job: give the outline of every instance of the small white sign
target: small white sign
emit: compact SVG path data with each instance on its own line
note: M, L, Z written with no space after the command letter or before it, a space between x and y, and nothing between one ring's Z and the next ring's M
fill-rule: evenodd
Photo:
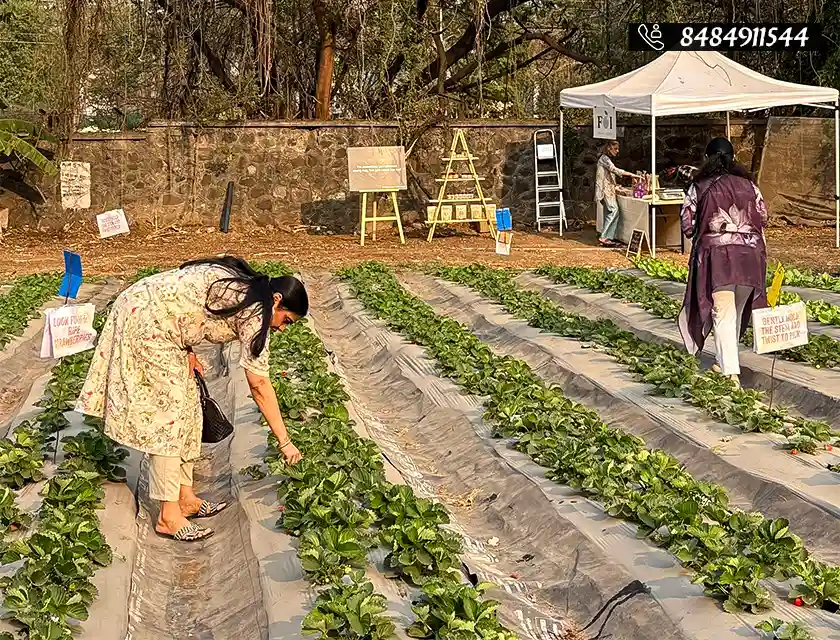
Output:
M537 144L537 160L549 160L554 159L555 155L554 150L554 144Z
M497 233L496 246L496 253L500 255L510 255L512 240L512 231L502 231Z
M759 354L764 354L807 344L809 340L808 336L807 317L805 303L801 301L793 304L752 310L752 318L754 341L754 351Z
M90 163L84 162L63 161L60 166L60 176L62 207L66 209L90 209L90 192L91 184Z
M613 140L617 138L616 115L616 110L612 107L593 107L593 137L597 139L604 139Z
M129 233L130 229L123 209L115 209L97 215L97 223L99 230L100 238L105 239L117 235Z
M82 352L94 348L97 333L93 328L95 309L93 304L67 305L46 311L45 325L40 354L41 358L60 358Z

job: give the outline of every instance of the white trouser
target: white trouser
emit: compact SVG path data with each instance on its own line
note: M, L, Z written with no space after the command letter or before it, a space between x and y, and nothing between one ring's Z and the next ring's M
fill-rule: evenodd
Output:
M713 308L712 312L717 365L721 368L722 375L739 375L740 371L738 351L738 347L741 324L744 309L753 291L753 287L738 285L716 289L712 294L713 302Z
M154 500L175 502L179 500L181 486L193 486L193 476L194 462L187 462L178 457L171 456L149 455L149 497Z

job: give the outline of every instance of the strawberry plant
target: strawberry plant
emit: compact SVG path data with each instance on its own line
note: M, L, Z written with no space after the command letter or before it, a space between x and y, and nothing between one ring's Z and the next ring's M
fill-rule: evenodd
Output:
M756 628L764 633L764 637L768 640L815 640L812 634L804 626L797 622L785 622L779 619L772 617L757 624Z
M334 583L316 598L314 609L303 619L302 630L303 635L319 634L318 639L333 638L347 638L355 640L386 640L395 636L395 627L391 618L381 615L386 609L384 596L374 593L372 584L365 579L362 571L353 571L340 581Z
M338 581L353 568L362 568L366 565L368 545L359 538L355 530L328 527L320 529L307 531L302 537L298 553L304 570L311 581L316 584L325 584Z
M119 446L100 432L93 429L62 439L65 460L61 468L67 471L85 471L95 473L107 480L114 482L121 482L126 480L126 469L120 465L129 455L128 450Z
M385 559L385 565L397 575L404 577L413 584L420 585L429 577L442 576L454 577L461 565L458 555L462 549L458 536L444 529L414 521L401 525L397 525L384 529L381 534L382 542L392 550Z
M561 387L544 383L524 362L496 355L461 324L438 314L427 304L406 292L387 268L377 263L366 263L341 272L362 304L391 328L426 348L442 374L461 384L465 392L486 398L484 417L496 434L514 438L513 445L549 468L548 476L577 488L603 503L609 513L639 524L641 534L678 555L710 595L720 598L728 610L760 611L770 605L769 594L760 581L773 577L804 579L804 565L812 566L815 576L830 578L830 568L813 563L799 538L790 533L786 520L767 520L760 514L744 514L731 508L724 488L694 479L678 461L664 451L646 449L642 439L606 425L595 412L564 397ZM458 270L468 285L505 304L510 311L544 328L567 324L564 330L586 340L620 345L629 340L605 322L575 323L538 295L526 295L511 283L510 273L475 266Z
M17 529L21 527L28 526L31 522L31 516L21 511L15 502L15 494L7 485L0 487L0 529L2 533Z
M8 292L0 297L0 349L4 348L13 338L22 334L30 320L38 316L39 307L56 295L63 276L56 274L22 276L14 280Z
M405 485L398 485L384 486L380 485L380 488L374 489L368 497L370 506L377 514L377 521L383 527L402 526L414 521L431 526L450 523L449 517L444 507L427 499L417 498L411 488Z
M491 640L515 640L515 636L499 624L495 615L500 603L493 600L481 600L480 596L493 585L481 583L474 587L446 580L431 580L423 586L422 595L411 608L418 619L407 629L410 637L432 640L476 639Z

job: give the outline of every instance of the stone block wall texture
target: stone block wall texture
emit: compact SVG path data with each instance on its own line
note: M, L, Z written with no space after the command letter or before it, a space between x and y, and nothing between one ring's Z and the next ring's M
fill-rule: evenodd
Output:
M239 229L255 225L287 228L302 225L334 233L347 233L359 228L359 195L348 192L346 147L401 144L400 131L396 123L334 122L263 122L199 127L182 123L151 123L145 130L120 134L80 134L69 144L65 159L90 162L92 184L91 209L83 211L62 211L57 179L43 180L41 187L49 202L35 209L10 194L0 194L0 208L10 206L10 226L56 230L92 220L96 214L121 206L132 224L146 230L170 227L218 227L228 180L235 184L231 225ZM501 206L510 206L517 227L534 225L533 131L552 127L560 139L556 122L466 122L432 129L423 134L408 158L410 190L399 195L406 226L425 219L425 200L438 194L435 179L441 175L455 125L464 128L479 174L485 178L485 195ZM565 129L567 144L565 177L568 217L593 219L594 166L599 142L591 139L591 125ZM657 127L657 162L699 163L708 139L725 133L724 120L669 119ZM648 123L625 124L618 164L629 170L650 170L650 129ZM761 120L733 121L732 133L740 161L757 170L767 122Z

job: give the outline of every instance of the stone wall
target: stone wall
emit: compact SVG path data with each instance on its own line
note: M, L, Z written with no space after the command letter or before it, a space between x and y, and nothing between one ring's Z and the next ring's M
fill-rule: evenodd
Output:
M330 123L296 122L260 122L199 128L181 123L153 123L143 131L124 134L79 135L69 146L66 159L91 162L92 207L84 212L61 211L57 180L45 180L41 186L49 202L36 210L9 194L0 194L0 207L10 206L10 227L30 225L45 229L58 229L92 219L99 212L123 206L132 224L152 229L168 227L217 226L228 180L235 183L232 225L240 229L249 225L306 226L332 232L351 232L358 226L359 196L347 192L346 147L400 144L399 129L394 123L336 122ZM510 206L516 225L531 225L534 218L533 132L557 123L523 122L470 122L457 125L464 128L480 175L485 178L486 194L502 206ZM452 139L452 128L442 127L425 132L409 157L409 175L419 184L400 196L406 225L423 220L426 194L437 194L435 178L439 176ZM591 218L596 147L589 125L567 130L566 182L569 216ZM660 163L669 158L677 162L698 162L708 138L725 133L723 120L665 120L657 131L657 159ZM650 125L628 123L625 127L618 165L631 170L649 169ZM741 161L752 167L757 162L765 124L761 121L733 121L733 134Z

